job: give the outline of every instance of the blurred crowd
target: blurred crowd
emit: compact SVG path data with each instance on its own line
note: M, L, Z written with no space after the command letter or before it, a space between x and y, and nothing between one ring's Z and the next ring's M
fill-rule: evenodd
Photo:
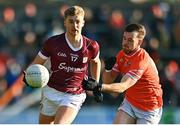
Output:
M117 3L115 5L117 6L111 6L105 3L95 6L83 6L85 10L86 14L85 18L86 22L83 30L83 34L93 39L97 40L100 46L101 50L100 56L103 64L103 60L108 57L113 56L121 49L122 33L125 25L132 22L142 23L147 28L147 36L142 46L150 53L158 68L164 93L164 102L165 106L173 105L174 106L180 106L180 55L178 55L180 48L180 3L173 3L159 2L157 3L147 3L135 5L122 6ZM0 96L2 96L13 84L22 71L32 60L42 45L44 40L53 35L59 34L64 32L63 21L63 12L69 5L64 3L54 6L49 5L41 6L34 3L27 3L23 5L13 6L4 6L0 5L0 77ZM105 93L104 104L119 104L123 95L106 95ZM93 99L90 97L86 103L93 103ZM116 98L120 99L118 102ZM26 86L25 89L29 89Z

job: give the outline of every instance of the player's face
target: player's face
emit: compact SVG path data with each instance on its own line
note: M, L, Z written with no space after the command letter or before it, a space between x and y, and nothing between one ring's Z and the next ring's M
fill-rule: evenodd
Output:
M69 16L64 20L64 24L66 29L66 32L71 35L74 36L81 34L82 28L84 25L84 17L80 15L76 15L74 16Z
M124 32L123 37L122 48L125 53L128 54L132 53L133 51L137 49L140 45L140 41L141 41L138 37L138 32Z

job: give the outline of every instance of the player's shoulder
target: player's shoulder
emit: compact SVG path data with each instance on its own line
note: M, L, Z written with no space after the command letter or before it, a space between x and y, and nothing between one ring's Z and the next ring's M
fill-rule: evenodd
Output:
M97 43L97 41L87 37L83 35L82 36L84 41L88 42L89 43L93 42L91 43Z
M86 47L90 49L93 48L99 48L99 45L97 41L89 38L85 36L81 36L83 37L83 42L85 42L85 45L88 46Z
M136 61L136 64L140 65L145 67L148 63L146 63L150 60L148 59L151 58L145 49L141 48L140 48L137 53L133 56L131 57L131 61L132 59L135 63Z
M139 53L139 57L142 58L149 58L150 57L148 53L145 49L141 48Z
M117 53L117 57L119 57L120 59L120 57L125 55L124 51L122 50L121 50Z

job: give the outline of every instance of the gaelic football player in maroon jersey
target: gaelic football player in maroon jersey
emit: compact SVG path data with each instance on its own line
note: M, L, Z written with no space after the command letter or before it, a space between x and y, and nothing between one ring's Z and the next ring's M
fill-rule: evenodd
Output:
M101 65L99 57L99 46L97 42L86 37L81 34L82 29L85 23L84 18L84 10L79 6L72 6L65 11L64 16L64 24L66 31L65 33L59 35L53 36L46 40L42 48L32 63L33 64L44 64L49 57L51 64L51 70L52 72L48 84L42 90L42 96L40 113L39 120L39 124L48 124L52 123L57 124L71 124L75 118L82 104L85 100L86 94L82 86L82 80L86 77L88 70L88 63L90 63L90 72L92 77L99 83Z

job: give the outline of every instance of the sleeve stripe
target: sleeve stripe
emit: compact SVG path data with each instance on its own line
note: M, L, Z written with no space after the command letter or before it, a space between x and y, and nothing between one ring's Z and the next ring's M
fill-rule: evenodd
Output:
M138 78L140 78L140 76L132 71L129 71L128 73Z
M130 73L128 73L124 74L130 77L134 80L137 81L138 80L137 77L132 76Z
M38 53L38 55L43 59L48 59L48 57L44 56L41 52L40 50Z

